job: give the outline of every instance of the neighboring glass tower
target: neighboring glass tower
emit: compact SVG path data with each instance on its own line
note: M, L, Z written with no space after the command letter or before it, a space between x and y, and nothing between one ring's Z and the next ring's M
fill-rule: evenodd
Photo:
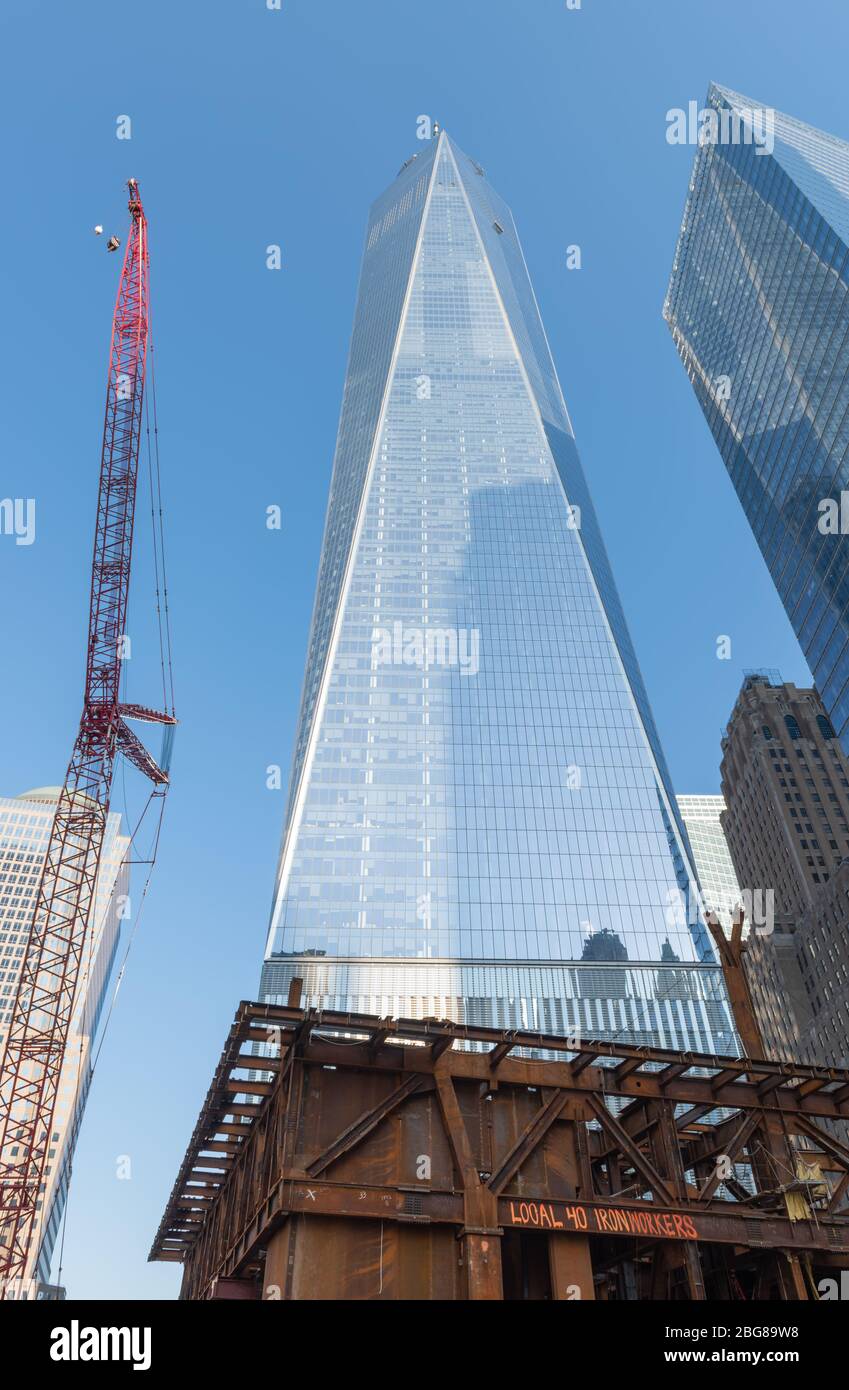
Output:
M263 998L284 1002L290 978L302 976L307 1002L320 1007L609 1036L712 1050L734 1046L721 977L692 901L695 881L660 747L511 215L473 163L442 133L406 164L370 214L339 430L278 876L262 984Z
M718 86L709 87L708 109L725 115L727 137L732 130L729 113L756 112L748 127L762 134L761 146L725 138L698 148L664 312L678 350L844 749L849 752L849 553L849 506L841 528L838 508L849 477L849 144Z
M743 901L731 855L720 818L726 807L724 799L721 795L678 795L677 802L688 835L694 863L702 891L703 903L707 911L714 911L724 927L730 931L734 911Z

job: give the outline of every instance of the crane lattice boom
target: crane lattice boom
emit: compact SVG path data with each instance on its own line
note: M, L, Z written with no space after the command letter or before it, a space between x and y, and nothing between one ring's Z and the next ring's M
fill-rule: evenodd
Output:
M86 673L82 716L55 815L35 899L30 934L14 1000L0 1075L0 1298L15 1295L6 1291L30 1277L36 1256L37 1202L47 1200L49 1152L58 1090L93 909L95 888L107 822L116 752L121 751L160 788L169 780L125 721L127 717L173 725L174 715L120 702L122 653L128 605L136 494L149 330L149 270L146 221L136 182L129 182L131 224L113 318L91 583Z

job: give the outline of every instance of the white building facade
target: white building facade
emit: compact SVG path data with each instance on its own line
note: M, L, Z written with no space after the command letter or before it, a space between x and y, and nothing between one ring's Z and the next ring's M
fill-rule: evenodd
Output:
M734 908L743 901L732 859L719 815L726 809L724 798L720 795L679 795L676 799L688 836L705 906L708 911L715 911L724 928L729 929Z
M121 922L129 913L129 838L120 833L121 816L113 812L109 813L97 884L92 922L82 963L73 1020L59 1086L45 1192L39 1202L38 1255L31 1275L46 1283L66 1198L73 1151L90 1084L93 1047L118 946ZM60 788L45 786L12 798L0 798L0 1054L4 1047L17 985L30 930L36 893L49 839Z

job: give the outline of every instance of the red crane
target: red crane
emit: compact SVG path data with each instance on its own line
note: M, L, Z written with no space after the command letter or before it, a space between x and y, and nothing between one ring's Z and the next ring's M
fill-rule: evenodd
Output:
M169 779L126 722L128 718L174 726L174 714L120 702L122 659L128 604L138 469L149 336L149 267L147 225L136 180L128 181L131 222L113 318L91 582L85 687L81 720L58 803L34 903L30 933L14 1000L0 1074L0 1298L16 1297L36 1258L38 1199L47 1200L47 1170L58 1088L76 999L81 963L91 924L95 887L107 823L116 755L120 750L163 793Z

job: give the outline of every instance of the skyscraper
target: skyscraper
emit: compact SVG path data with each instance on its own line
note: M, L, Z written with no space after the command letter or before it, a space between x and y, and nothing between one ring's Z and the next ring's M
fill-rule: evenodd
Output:
M849 512L843 495L849 482L849 144L714 84L709 88L706 111L714 114L716 135L698 148L664 311L677 348L843 747L849 752Z
M317 1006L604 1035L720 1050L733 1044L723 985L703 924L692 909L695 880L664 760L510 211L475 164L443 132L409 161L370 212L339 430L262 990L265 999L284 1000L291 977L303 977L307 1001ZM691 988L680 989L683 961Z
M745 679L723 740L722 785L727 807L722 820L740 883L761 897L760 924L751 917L744 962L756 1015L769 1055L807 1063L845 1066L849 1017L849 764L815 689L801 690L772 673L750 673ZM763 895L774 894L772 910L764 911Z
M46 1282L66 1200L72 1157L91 1081L91 1055L120 935L122 898L129 890L128 837L120 833L120 815L111 811L108 817L89 934L81 964L79 989L58 1091L47 1190L39 1199L40 1221L35 1265L28 1276ZM14 798L0 798L0 1055L2 1050L31 925L36 888L43 864L60 788L48 787L32 790Z
M745 679L722 742L721 785L727 806L722 822L742 890L773 890L775 916L793 923L813 901L818 890L849 851L849 766L815 689L802 690L765 673L749 673Z
M722 795L678 795L677 802L688 836L706 910L715 912L724 927L730 928L733 912L740 902L740 891L734 866L720 818L726 808Z

